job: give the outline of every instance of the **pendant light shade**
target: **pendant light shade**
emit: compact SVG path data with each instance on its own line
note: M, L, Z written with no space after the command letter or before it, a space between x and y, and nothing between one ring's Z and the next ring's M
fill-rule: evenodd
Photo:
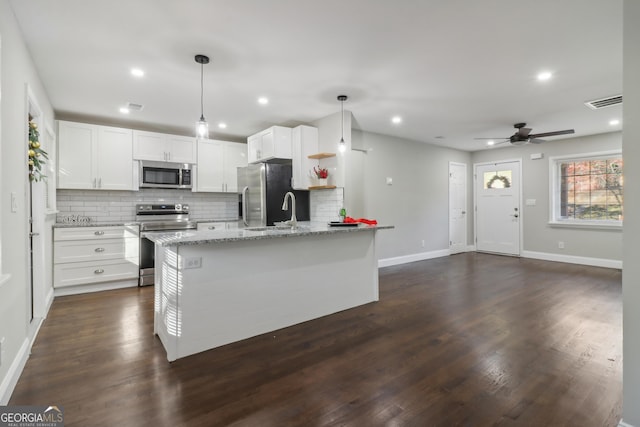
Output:
M209 137L209 129L208 124L204 116L203 111L203 66L209 63L209 57L202 55L195 55L195 61L201 65L201 114L200 118L196 123L196 136L199 138L205 138L205 139Z
M344 140L344 103L348 98L348 96L344 95L340 95L336 98L341 102L341 138L339 142L338 147L339 152L344 153L346 150L346 144Z

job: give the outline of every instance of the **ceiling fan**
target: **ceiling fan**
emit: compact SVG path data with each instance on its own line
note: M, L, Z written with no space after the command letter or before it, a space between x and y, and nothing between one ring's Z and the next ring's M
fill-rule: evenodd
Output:
M529 143L538 144L544 142L544 140L538 138L570 134L575 133L574 129L563 130L543 133L531 134L532 128L526 128L526 123L515 123L514 128L518 130L511 136L504 138L505 137L497 138L475 138L476 140L480 140L484 139L489 140L499 140L503 139L504 140L493 145L496 145L508 142L514 145L523 145Z

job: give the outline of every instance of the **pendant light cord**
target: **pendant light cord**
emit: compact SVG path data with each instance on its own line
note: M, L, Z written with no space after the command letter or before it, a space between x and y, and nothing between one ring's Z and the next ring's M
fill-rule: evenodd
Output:
M344 142L344 110L343 105L344 107L344 101L341 101L341 142Z
M203 68L204 64L202 62L201 65L201 120L204 118L203 113Z

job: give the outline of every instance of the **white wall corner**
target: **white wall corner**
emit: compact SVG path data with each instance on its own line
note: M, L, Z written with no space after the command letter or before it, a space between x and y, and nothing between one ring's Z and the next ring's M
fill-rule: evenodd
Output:
M29 357L30 343L26 337L23 342L4 379L0 385L0 405L7 405L12 394Z
M379 268L403 264L413 262L442 257L450 255L450 249L443 249L439 250L414 254L402 256L383 259L378 260L378 266Z
M522 251L521 257L526 258L530 258L542 260L567 263L584 265L617 269L622 269L622 261L620 260L607 259L584 257L578 256L564 255L552 253L547 253L531 251Z
M633 425L625 423L623 420L621 420L618 425L618 427L634 427Z

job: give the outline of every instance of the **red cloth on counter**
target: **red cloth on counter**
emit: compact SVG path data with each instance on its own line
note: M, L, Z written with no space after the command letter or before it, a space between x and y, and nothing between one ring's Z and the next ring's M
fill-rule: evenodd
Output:
M346 223L363 223L369 225L377 225L377 221L363 218L354 219L354 218L347 216L346 215L343 222Z

